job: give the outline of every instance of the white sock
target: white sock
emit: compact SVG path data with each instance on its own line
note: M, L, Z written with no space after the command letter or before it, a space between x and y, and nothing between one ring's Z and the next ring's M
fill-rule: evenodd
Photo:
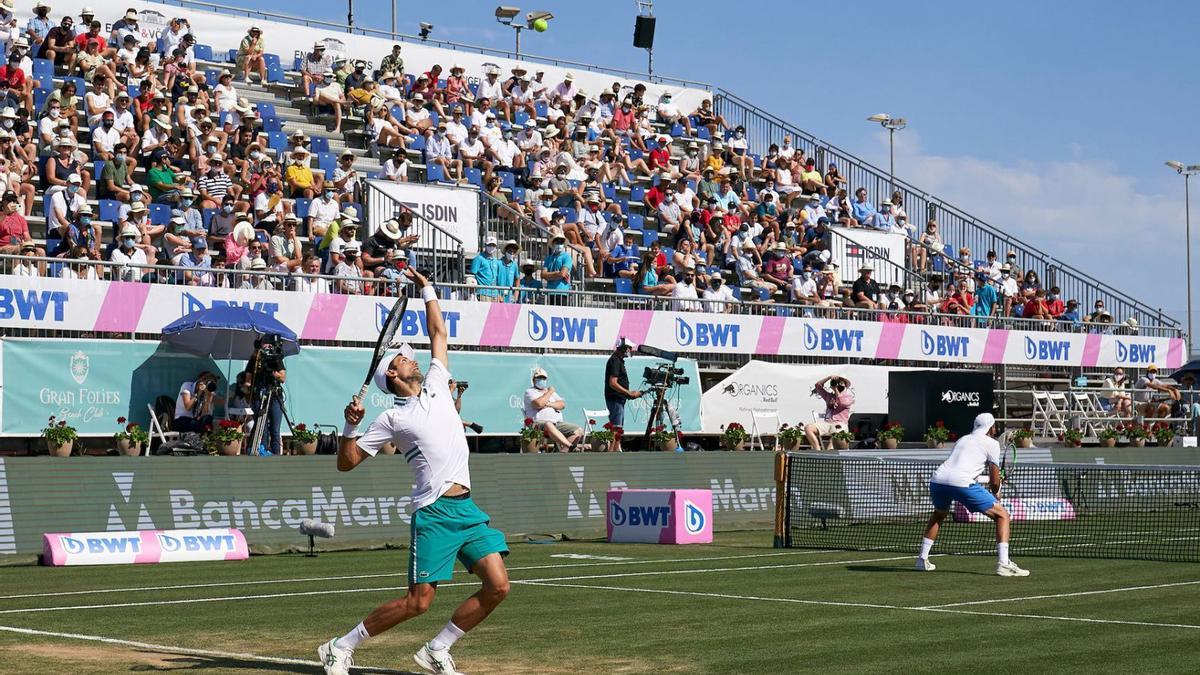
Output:
M337 639L336 644L339 648L352 650L356 648L358 644L370 636L364 624L361 622L345 635Z
M921 559L926 559L928 556L934 544L934 540L924 537L922 539L919 557Z
M429 649L436 651L447 650L460 638L466 633L451 621L429 642Z
M1002 564L1006 564L1010 562L1009 557L1009 544L1005 542L1003 543L997 543L997 548L999 563Z

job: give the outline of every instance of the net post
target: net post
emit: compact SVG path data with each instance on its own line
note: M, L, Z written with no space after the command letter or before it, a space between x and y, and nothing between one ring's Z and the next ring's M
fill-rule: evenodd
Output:
M776 451L774 461L774 477L776 485L775 516L775 523L773 548L783 548L787 546L786 536L787 532L786 519L788 499L786 481L788 473L787 469L788 457L786 452Z

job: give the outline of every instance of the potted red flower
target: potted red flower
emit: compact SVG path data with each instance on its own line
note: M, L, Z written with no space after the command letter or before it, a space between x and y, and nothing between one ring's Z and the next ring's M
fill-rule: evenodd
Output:
M523 421L523 426L520 432L520 445L522 453L541 453L544 440L544 433L540 424L537 424L533 418L526 417Z
M879 442L882 447L886 449L896 449L903 438L905 430L901 424L897 422L891 422L886 425L884 429L879 432L877 436Z
M933 425L927 428L924 438L928 448L941 448L946 441L951 439L951 433L945 426L944 422L940 420Z
M804 428L798 425L793 427L785 423L780 426L777 436L778 444L781 450L791 452L798 450L801 444L805 439Z
M745 430L744 426L736 422L730 422L729 424L722 427L721 444L726 450L741 451L745 449L745 445L750 437L749 433Z
M205 437L205 444L210 450L224 456L233 456L241 454L243 441L245 437L241 424L233 420L219 420L215 429L211 427Z
M126 456L137 456L141 454L141 450L149 443L149 434L136 423L128 422L124 416L117 418L117 423L123 426L123 430L117 432L114 437L118 454Z
M302 455L312 455L316 453L318 436L318 431L309 429L305 423L299 423L292 428L291 446L293 454Z
M675 451L678 446L678 442L674 432L666 430L663 425L658 425L652 430L650 439L652 447L660 451L671 452Z
M605 452L609 451L616 436L616 427L611 422L607 422L599 429L594 430L588 435L588 439L591 451L596 452ZM589 420L589 426L595 428L596 420Z
M48 452L51 456L60 457L70 456L74 441L78 438L77 430L68 424L66 419L59 420L54 416L49 416L47 425L41 432L41 437L45 440Z

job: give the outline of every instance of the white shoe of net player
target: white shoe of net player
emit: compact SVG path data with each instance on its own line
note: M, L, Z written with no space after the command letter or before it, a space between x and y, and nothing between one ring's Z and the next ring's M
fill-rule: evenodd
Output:
M415 662L429 672L440 675L466 675L457 671L453 658L448 649L442 650L433 650L427 642L413 657Z
M327 675L348 675L353 663L353 649L346 649L338 647L336 637L318 648L319 659Z
M1006 563L998 563L996 570L996 574L1003 577L1025 577L1030 575L1029 571L1021 568L1014 563L1010 561Z
M915 566L915 570L929 572L936 570L936 566L926 558L917 558Z

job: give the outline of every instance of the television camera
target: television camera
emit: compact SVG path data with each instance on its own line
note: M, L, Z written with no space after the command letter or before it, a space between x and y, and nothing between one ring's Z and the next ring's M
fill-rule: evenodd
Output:
M647 345L639 345L635 353L664 360L665 362L643 368L643 377L646 387L642 390L642 394L652 394L653 398L644 438L648 449L651 435L657 423L666 428L670 428L675 434L678 447L682 448L681 420L677 405L667 398L669 392L677 386L690 384L690 377L685 375L685 370L675 365L679 357L677 353L660 349Z

